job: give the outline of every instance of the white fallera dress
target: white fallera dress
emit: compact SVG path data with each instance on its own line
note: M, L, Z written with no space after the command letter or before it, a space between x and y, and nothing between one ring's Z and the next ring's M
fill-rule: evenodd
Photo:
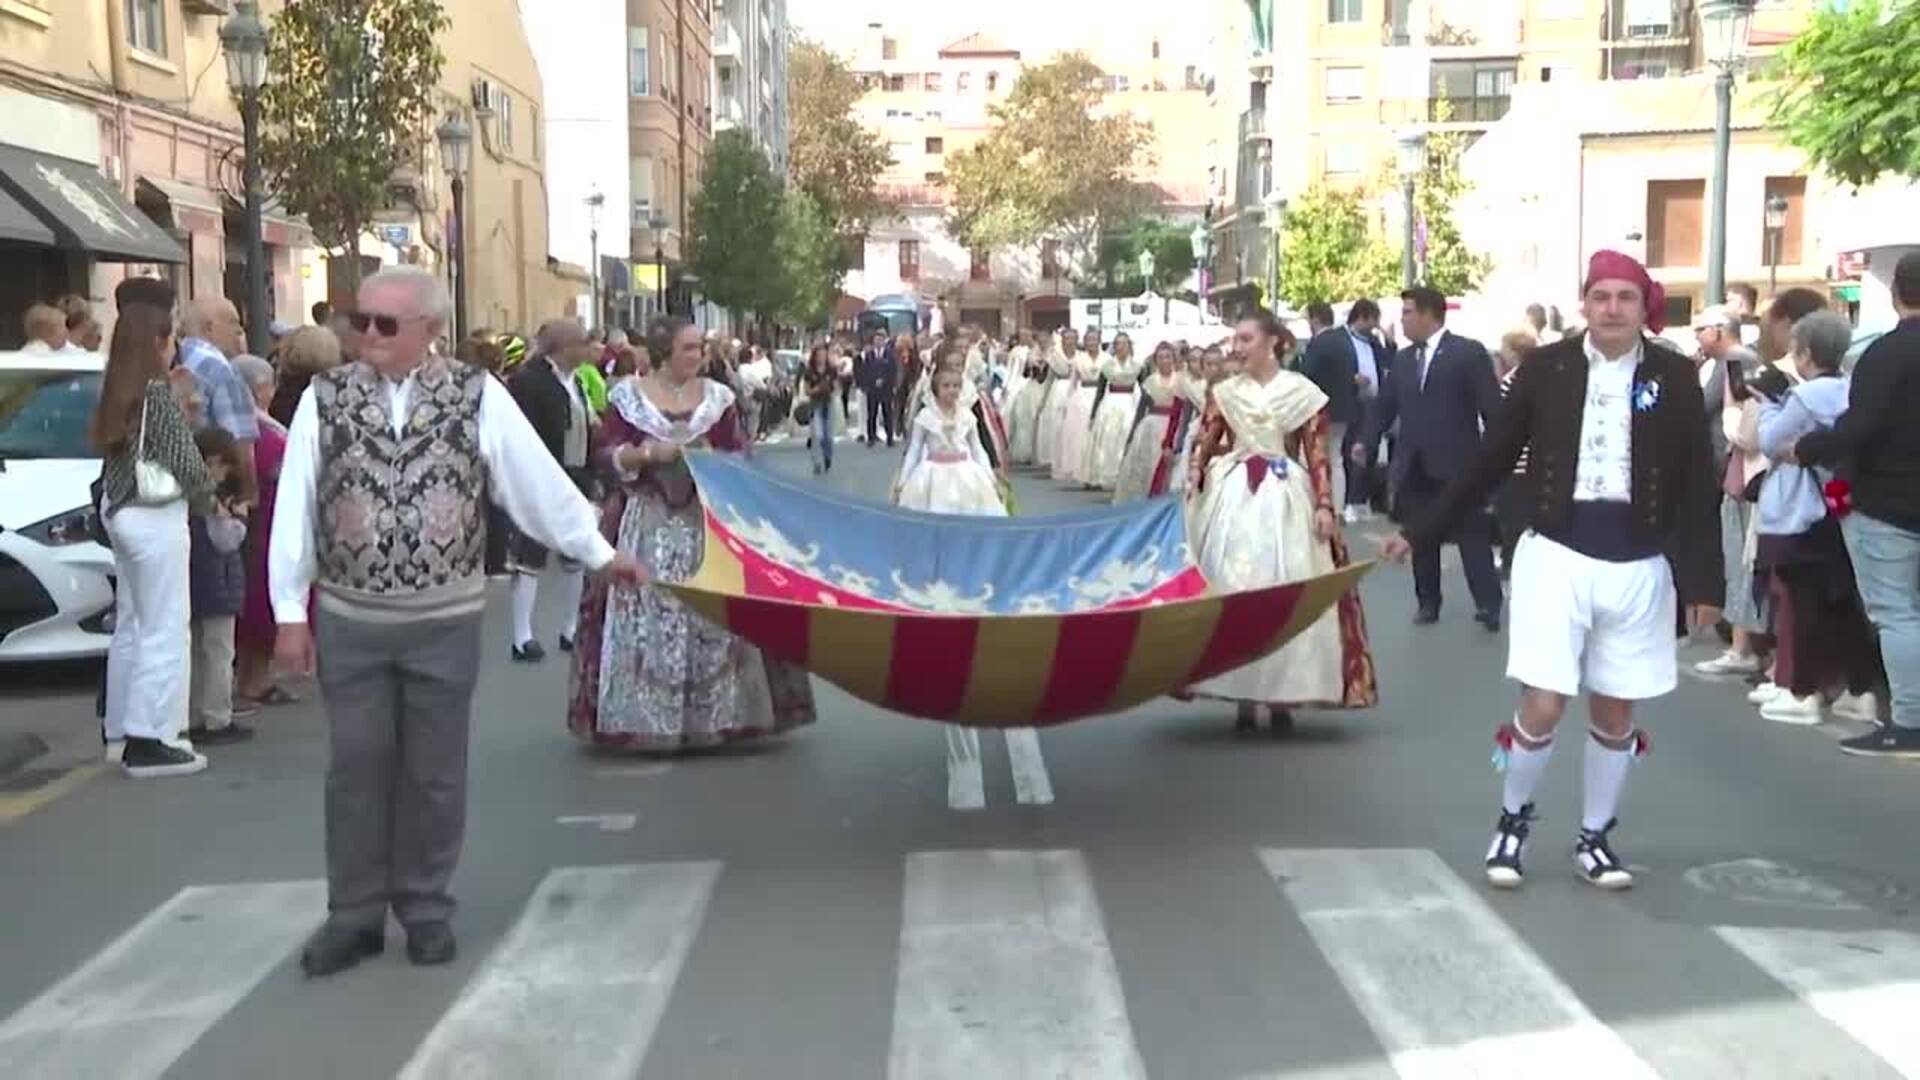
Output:
M1074 359L1072 390L1067 397L1060 423L1051 475L1055 481L1087 485L1091 483L1089 455L1093 417L1099 382L1107 362L1106 354L1090 355L1083 352Z
M1030 464L1035 460L1040 413L1046 398L1048 384L1044 378L1027 370L1029 366L1038 363L1032 351L1023 346L1015 349L1011 365L1018 383L1010 392L1007 419L1010 454L1015 464Z
M1089 482L1100 489L1113 489L1119 480L1122 463L1138 412L1138 398L1136 387L1140 374L1138 362L1110 357L1102 368L1107 386L1093 417L1088 460Z
M1038 465L1051 467L1057 459L1059 433L1068 400L1074 387L1072 360L1057 346L1047 358L1048 375L1036 429L1034 461Z
M1304 454L1288 454L1288 436L1308 426L1326 403L1326 397L1308 378L1283 369L1264 385L1243 374L1213 387L1213 402L1231 434L1231 446L1205 462L1204 489L1190 496L1189 531L1199 567L1218 591L1233 592L1303 580L1337 569L1332 545L1314 536L1315 496ZM1338 703L1346 696L1338 608L1331 608L1277 654L1192 687L1199 696L1266 703ZM1267 469L1256 489L1250 482L1250 469Z
M901 507L935 513L982 516L1007 516L988 457L979 437L976 417L964 402L949 412L932 402L916 414L909 435L897 505Z
M1129 437L1114 490L1114 502L1124 502L1149 497L1154 476L1158 470L1176 405L1183 401L1182 376L1178 373L1162 375L1155 371L1139 383L1137 420ZM1184 480L1174 461L1169 466L1171 490L1183 490Z

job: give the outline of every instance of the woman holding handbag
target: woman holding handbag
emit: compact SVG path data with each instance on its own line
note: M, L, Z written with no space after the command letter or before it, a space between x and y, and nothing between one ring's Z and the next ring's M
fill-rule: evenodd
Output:
M115 631L109 648L106 735L110 753L124 739L118 759L127 775L138 778L184 775L203 770L208 762L185 739L188 716L189 566L188 509L208 506L213 487L186 418L171 391L168 375L176 350L169 314L156 306L129 305L116 324L90 435L103 457L100 509L114 554L117 580Z

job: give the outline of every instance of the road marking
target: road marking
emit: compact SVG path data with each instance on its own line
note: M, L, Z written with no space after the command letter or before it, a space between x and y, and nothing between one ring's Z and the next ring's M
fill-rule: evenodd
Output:
M1050 805L1054 800L1054 794L1036 730L1028 727L1006 729L1005 735L1017 802L1026 805Z
M326 910L326 884L318 880L184 888L65 978L0 1024L0 1077L78 1077L141 1080L161 1077L198 1039L252 990L317 924Z
M1916 1016L1920 1016L1920 935L1896 931L1839 931L1810 929L1717 926L1714 933L1773 978L1789 988L1810 1007L1905 1076L1920 1076L1920 1040L1912 1035Z
M604 832L631 831L637 823L637 815L630 813L611 813L594 815L569 815L556 817L556 824L567 826L592 825Z
M948 800L950 808L956 810L975 810L985 808L985 797L978 730L948 724L945 729L947 752Z
M22 792L0 794L0 825L12 824L81 787L105 771L106 765L96 762L75 767L39 786Z
M1657 1074L1594 1016L1485 902L1428 850L1270 850L1259 855L1387 1052L1392 1066L1401 1077L1534 1077L1562 1075L1576 1061L1583 1076L1652 1077Z
M1078 851L973 851L912 854L907 861L899 965L888 1072L889 1080L975 1080L982 1077L1077 1077L1122 1080L1145 1077L1090 874Z
M593 771L596 776L607 778L650 778L666 774L673 768L670 762L651 762L639 764L606 766L596 767Z
M638 1075L690 946L699 932L721 865L718 861L689 863L560 868L549 873L532 895L520 920L427 1036L400 1075L401 1080L454 1077L471 1080L499 1077L629 1078Z

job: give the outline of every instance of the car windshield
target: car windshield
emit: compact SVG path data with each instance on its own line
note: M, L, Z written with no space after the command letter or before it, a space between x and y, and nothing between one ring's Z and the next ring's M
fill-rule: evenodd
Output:
M0 460L44 458L91 458L99 456L90 443L88 429L100 392L102 375L97 372L26 370L0 370Z

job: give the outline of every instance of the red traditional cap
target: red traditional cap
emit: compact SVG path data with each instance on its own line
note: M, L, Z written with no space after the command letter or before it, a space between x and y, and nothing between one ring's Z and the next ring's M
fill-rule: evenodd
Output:
M1663 287L1652 279L1642 263L1631 256L1615 250L1599 250L1591 257L1582 292L1590 290L1595 282L1603 280L1622 280L1636 284L1642 292L1645 301L1647 329L1657 335L1665 328L1664 320L1665 294Z

